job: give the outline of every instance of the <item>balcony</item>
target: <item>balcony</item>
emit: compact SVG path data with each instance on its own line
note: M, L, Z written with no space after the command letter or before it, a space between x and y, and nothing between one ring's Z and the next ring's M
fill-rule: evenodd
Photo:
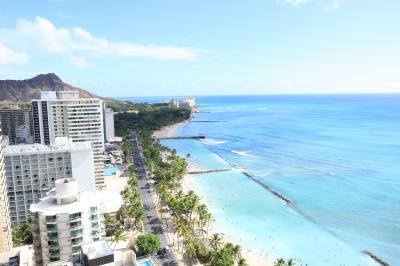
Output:
M59 249L59 245L57 241L48 241L49 250L50 249Z
M73 237L71 238L81 236L83 232L82 229L77 229L79 230L73 230L69 233L71 233L71 237Z
M97 221L98 219L97 213L96 215L91 215L91 220L93 221Z
M55 215L53 216L46 216L46 223L55 223L57 221L57 217Z
M79 246L76 246L72 247L72 254L80 253L81 247Z
M82 225L81 221L76 221L78 222L71 222L70 224L70 228L73 229L79 228L83 226Z
M91 214L92 214L96 215L97 213L97 207L92 207L90 208Z
M58 255L59 257L60 253L60 249L57 247L58 248L51 247L49 249L49 255L54 255L52 256Z
M57 231L57 224L48 224L46 225L47 231L51 232L49 231Z
M79 238L71 239L71 245L75 246L78 245L82 244L83 240L83 238L81 237Z
M60 261L58 260L60 260L60 256L58 255L50 255L50 262Z
M70 214L69 216L69 220L72 221L78 220L81 219L81 213L77 213L73 214Z
M51 232L47 234L47 235L50 240L58 239L58 233L55 232Z

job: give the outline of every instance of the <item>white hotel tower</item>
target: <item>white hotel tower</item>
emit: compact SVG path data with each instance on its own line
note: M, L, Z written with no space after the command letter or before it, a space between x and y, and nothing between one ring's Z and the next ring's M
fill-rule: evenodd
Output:
M54 143L56 137L67 137L73 142L81 142L88 141L92 142L95 168L96 187L100 189L104 186L103 166L103 155L105 147L104 143L103 110L103 101L97 98L80 98L78 91L60 91L56 93L55 91L42 91L40 100L32 100L32 108L34 139L35 143L50 145Z
M46 265L69 260L72 256L73 259L79 259L81 245L91 243L101 238L101 228L99 220L98 205L96 198L92 192L84 192L80 191L78 182L74 179L70 178L56 180L55 188L49 192L47 197L43 198L39 203L31 205L30 210L32 214L32 226L35 261L37 265Z

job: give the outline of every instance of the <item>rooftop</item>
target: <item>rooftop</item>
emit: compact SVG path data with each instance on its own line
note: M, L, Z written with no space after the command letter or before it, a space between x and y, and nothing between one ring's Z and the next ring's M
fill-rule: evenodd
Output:
M84 253L88 258L90 260L107 256L112 255L113 255L113 252L108 243L104 240L99 240L101 241L96 241L92 243L82 245L81 247L82 253Z
M61 151L78 150L83 150L92 149L92 145L91 142L71 142L65 138L56 138L56 142L54 145L32 144L6 145L5 150L5 155L16 155L20 154L25 155L31 153L43 153L53 151L58 151L63 152Z
M56 189L52 189L48 194L48 196L43 198L37 203L30 206L30 211L43 213L43 215L55 215L59 213L68 213L70 214L80 212L82 211L82 208L87 208L98 205L97 199L94 193L85 191L79 191L79 187L77 187L77 183L72 179L68 179L68 182L64 181L67 179L58 179L56 185ZM71 200L67 201L69 197Z

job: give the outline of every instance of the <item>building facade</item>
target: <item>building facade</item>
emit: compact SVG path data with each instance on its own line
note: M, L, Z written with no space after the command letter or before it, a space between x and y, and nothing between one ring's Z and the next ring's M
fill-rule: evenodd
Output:
M96 183L96 187L100 189L104 186L104 172L103 155L105 150L104 139L103 112L103 104L101 100L97 98L79 98L79 93L74 91L72 92L58 92L58 97L55 92L47 91L41 93L41 100L32 100L33 123L35 142L48 145L54 143L56 137L67 137L73 142L81 142L88 141L92 143L93 148Z
M57 138L54 145L31 144L6 146L5 151L5 172L10 216L12 224L18 224L26 222L30 215L29 209L29 205L39 202L46 194L50 189L54 188L56 180L66 177L72 177L78 180L83 189L87 191L95 191L95 183L94 168L92 146L90 142L72 143L65 138Z
M8 137L9 144L33 143L33 129L32 110L29 108L21 108L15 107L17 108L0 109L0 118L3 135Z
M114 140L115 138L114 116L113 110L110 108L105 108L104 111L104 125L105 137L105 141L107 141Z
M181 99L173 99L170 101L170 105L177 108L195 108L196 106L195 97L187 97L189 98Z
M59 261L68 261L72 256L72 260L79 260L81 246L101 239L101 234L97 201L92 192L84 192L80 191L78 182L74 179L67 178L56 180L55 189L49 192L47 197L41 199L39 203L31 205L30 210L32 214L32 221L33 241L35 261L37 265L45 265Z
M1 134L1 129L0 131L0 253L10 251L13 246L12 241L11 230L11 226L9 214L9 207L8 200L6 192L6 180L5 176L4 155L4 145L3 138Z

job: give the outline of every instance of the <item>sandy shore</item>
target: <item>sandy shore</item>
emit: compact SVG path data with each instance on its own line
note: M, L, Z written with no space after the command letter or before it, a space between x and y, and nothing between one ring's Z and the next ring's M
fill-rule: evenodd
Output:
M154 131L153 136L155 138L160 138L171 137L175 135L176 130L183 126L183 125L188 122L186 121L178 123L172 125L161 128L160 130Z
M246 246L241 243L234 240L232 236L221 234L224 240L235 244L239 244L242 248L242 256L245 258L249 265L253 265L272 266L273 264L272 260L264 255L248 249L247 250ZM182 190L186 193L191 190L201 197L205 197L196 181L196 176L187 174L182 182ZM189 164L189 171L206 170L198 165L191 162ZM219 233L212 224L209 229L209 235L212 235L214 233Z
M268 258L265 255L259 254L246 248L242 243L237 243L231 236L223 235L224 240L233 243L241 245L242 249L242 256L245 258L249 265L253 265L272 266L273 262ZM199 196L204 196L200 188L195 179L195 175L191 175L187 174L184 178L182 182L182 190L186 193L192 190ZM154 132L153 137L160 138L171 137L175 135L176 130L183 126L187 121L179 123L165 127L159 130ZM208 170L193 162L189 162L189 167L188 171L199 171ZM219 233L211 226L209 232L210 235L214 233Z

